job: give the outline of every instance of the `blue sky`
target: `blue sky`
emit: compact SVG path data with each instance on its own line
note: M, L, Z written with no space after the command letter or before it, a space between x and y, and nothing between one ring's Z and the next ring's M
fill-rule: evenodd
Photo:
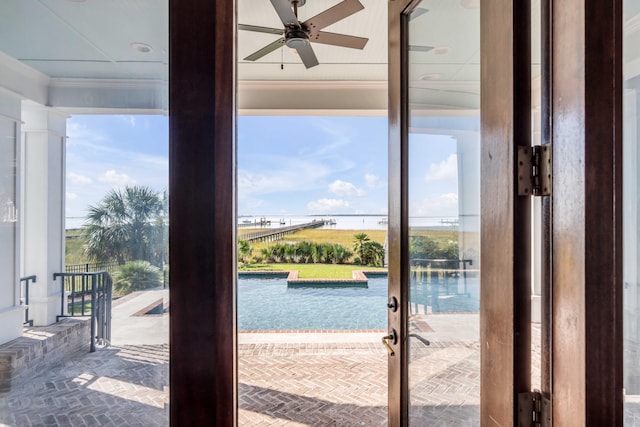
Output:
M164 191L168 186L168 118L163 116L142 115L130 116L102 115L76 115L67 120L66 175L66 207L67 227L80 226L90 204L97 204L110 189L134 184L149 186L158 191Z
M242 116L238 120L238 214L243 215L279 215L367 213L384 215L387 211L387 117L280 117Z
M238 214L257 216L288 216L314 214L387 214L387 139L387 117L241 116L238 120ZM71 227L80 225L90 204L96 204L110 189L135 184L148 186L163 192L168 186L168 118L164 116L149 116L78 115L70 118L67 125L66 216ZM416 135L411 146L411 205L416 215L457 215L457 173L455 141L446 136Z

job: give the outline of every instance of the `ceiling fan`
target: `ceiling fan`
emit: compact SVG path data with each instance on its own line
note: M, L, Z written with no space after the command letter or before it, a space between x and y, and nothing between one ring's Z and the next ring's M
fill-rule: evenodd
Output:
M322 31L322 29L351 15L365 8L358 0L345 0L307 20L303 22L298 20L298 8L305 4L307 0L270 0L276 12L284 25L284 29L280 29L241 24L237 27L241 30L280 35L283 36L243 59L255 61L272 52L284 45L297 51L306 68L310 68L319 64L318 60L311 46L310 42L359 49L363 49L369 39L359 37Z

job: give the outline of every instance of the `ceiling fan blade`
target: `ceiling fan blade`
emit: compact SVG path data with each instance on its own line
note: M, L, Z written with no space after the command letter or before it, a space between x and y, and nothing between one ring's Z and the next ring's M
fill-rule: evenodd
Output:
M252 25L238 24L237 29L241 30L264 33L280 35L284 35L284 31L283 29L279 29L267 27L257 26Z
M285 42L284 36L279 39L262 48L250 55L243 59L245 60L254 61L261 58L269 53L270 53L283 46Z
M312 34L319 31L324 28L349 16L363 9L364 7L359 0L345 0L336 5L305 21L305 22Z
M303 46L296 49L302 61L307 69L312 67L318 65L319 63L315 54L310 44L308 43Z
M294 13L289 0L271 0L271 2L278 15L285 26L294 25L298 25L299 21Z
M434 47L432 46L411 45L409 45L409 46L409 51L424 52L428 52L434 49Z
M368 39L360 37L334 33L319 31L316 36L310 39L310 41L323 44L345 47L357 49L363 49L368 41Z
M419 7L415 9L409 14L409 21L410 21L417 18L417 17L421 16L426 13L430 11L429 10L424 8L419 8Z

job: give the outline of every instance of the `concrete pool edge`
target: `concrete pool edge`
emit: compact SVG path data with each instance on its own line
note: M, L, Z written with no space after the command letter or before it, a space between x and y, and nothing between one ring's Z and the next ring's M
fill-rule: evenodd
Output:
M368 276L383 277L388 275L388 271L372 270L352 270L352 279L315 278L311 279L299 279L299 270L290 270L288 271L252 271L250 272L238 271L238 278L287 278L287 286L294 287L329 287L333 286L346 287L368 287Z

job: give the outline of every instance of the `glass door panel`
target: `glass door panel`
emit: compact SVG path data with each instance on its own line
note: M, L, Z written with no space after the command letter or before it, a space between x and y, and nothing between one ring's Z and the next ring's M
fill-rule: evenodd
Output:
M624 287L623 292L624 322L623 326L624 342L625 425L640 425L640 271L638 264L640 257L640 212L638 195L640 179L638 168L640 153L638 146L640 139L638 132L638 118L640 102L640 70L638 66L640 59L640 34L637 30L637 22L640 22L640 6L637 2L625 1L623 9L624 15L624 72L623 107L624 111L623 122L623 236L623 273Z
M433 425L474 425L479 423L480 383L479 311L480 301L480 23L479 2L444 2L424 0L411 10L406 19L408 124L407 144L408 164L407 179L408 191L408 237L405 241L408 253L406 266L408 281L407 346L409 423L422 426L426 420Z

